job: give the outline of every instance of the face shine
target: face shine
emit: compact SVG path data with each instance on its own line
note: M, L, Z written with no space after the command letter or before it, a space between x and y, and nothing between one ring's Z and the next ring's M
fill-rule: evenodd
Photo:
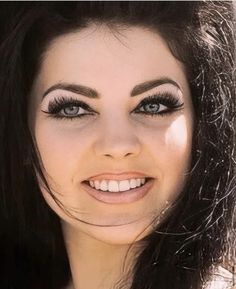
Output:
M30 123L46 171L45 175L53 192L75 218L82 220L83 222L71 218L57 206L41 184L40 186L45 200L60 217L64 228L69 229L79 236L85 236L111 244L128 244L143 237L152 229L150 225L154 217L159 216L166 206L175 200L183 187L190 160L193 120L193 112L188 84L183 66L172 55L163 39L157 34L141 28L133 27L123 30L119 40L104 25L96 29L92 26L83 30L56 38L50 45L44 56L40 72L34 84L30 113ZM83 181L92 181L113 180L118 181L143 179L146 177L153 177L153 184L147 195L136 201L123 204L108 204L100 202L91 197L83 188ZM159 105L151 103L139 106L142 100L155 95L170 95L183 104L182 108L165 115L147 115L140 113L159 108L160 112L166 108L166 102ZM59 112L65 118L57 118L47 112L55 108L52 103L71 99L85 103L91 110L84 106L79 109L74 104ZM155 79L160 79L159 84L136 90L136 97L131 94L136 86ZM69 115L78 112L88 114L80 118L66 119L65 114ZM164 79L171 79L173 83L161 81ZM94 97L94 91L98 92L98 97ZM61 83L68 84L67 89ZM57 89L48 89L56 85Z

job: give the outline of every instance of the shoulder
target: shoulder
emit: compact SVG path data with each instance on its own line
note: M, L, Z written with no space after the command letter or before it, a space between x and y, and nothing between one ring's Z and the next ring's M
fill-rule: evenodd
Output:
M235 276L231 272L220 266L213 272L213 273L210 279L206 284L204 287L204 289L236 289L236 283Z

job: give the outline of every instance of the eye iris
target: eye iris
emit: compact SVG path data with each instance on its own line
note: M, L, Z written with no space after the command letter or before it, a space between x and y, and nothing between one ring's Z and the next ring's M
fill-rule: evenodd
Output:
M66 115L74 115L78 113L79 109L79 107L75 106L70 106L63 109L63 110Z
M159 104L155 103L149 103L151 104L146 104L144 107L145 110L151 112L157 112L159 110L160 106Z

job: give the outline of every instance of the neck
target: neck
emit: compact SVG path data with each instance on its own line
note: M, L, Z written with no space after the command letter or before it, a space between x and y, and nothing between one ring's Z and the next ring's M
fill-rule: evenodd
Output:
M126 277L129 277L126 280L128 287L132 284L129 283L132 278L132 264L134 263L135 253L137 251L137 247L129 244L121 245L108 244L91 237L89 235L79 232L68 225L63 227L63 232L71 270L72 278L72 283L70 289L110 289L115 288L115 284Z

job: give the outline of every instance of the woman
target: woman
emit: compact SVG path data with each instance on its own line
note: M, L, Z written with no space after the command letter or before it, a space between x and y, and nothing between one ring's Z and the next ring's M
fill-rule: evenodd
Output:
M1 288L90 288L129 288L133 289L156 288L206 288L212 286L234 287L233 275L227 270L222 282L214 277L222 272L224 266L232 272L235 256L234 246L235 174L235 108L233 19L231 2L114 2L28 3L0 4L5 17L0 55L1 125L0 153L1 227Z

